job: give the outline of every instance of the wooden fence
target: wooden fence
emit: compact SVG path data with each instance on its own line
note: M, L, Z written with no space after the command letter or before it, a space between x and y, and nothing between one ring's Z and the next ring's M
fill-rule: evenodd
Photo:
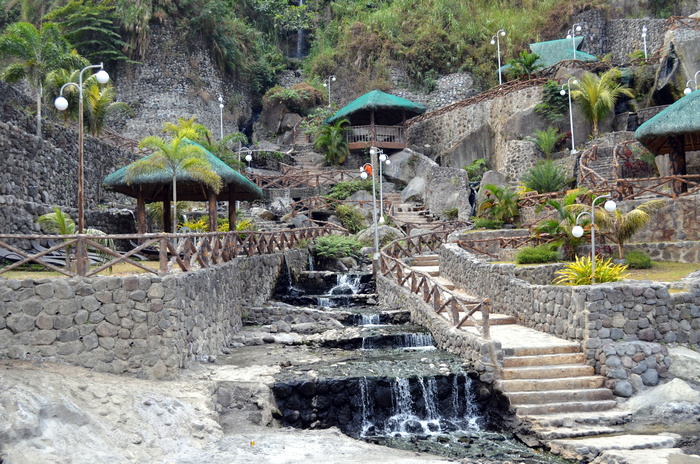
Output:
M339 182L357 180L360 176L360 172L355 170L333 170L312 172L300 169L287 165L282 165L283 175L264 175L253 173L249 174L251 181L261 189L288 188L298 188L311 187L323 185L333 185Z
M210 267L227 262L239 257L267 254L293 249L304 242L320 236L335 233L348 234L346 230L334 225L328 225L324 227L317 227L268 232L244 231L222 233L218 232L178 234L106 235L97 236L85 235L0 235L0 248L5 249L5 261L9 253L13 254L13 263L0 269L0 275L25 264L39 264L49 269L71 277L81 276L90 277L119 263L126 263L147 272L163 275L173 272L183 272ZM29 252L10 244L10 241L43 240L61 240L61 242L44 250ZM104 246L106 240L124 240L139 244L127 252L121 253ZM159 267L155 269L144 264L139 258L141 253L151 252L158 259ZM99 251L104 257L101 263L91 266L87 250ZM59 256L68 256L68 262L75 264L60 268L56 263Z
M446 319L457 328L461 328L469 322L474 326L484 339L490 339L490 329L489 320L490 300L464 297L460 296L441 285L434 280L426 273L414 269L404 262L404 259L427 252L435 252L446 239L449 232L434 232L392 242L381 250L379 261L380 272L385 276L389 276L396 280L399 285L410 289L411 292L421 296L424 302L432 305L436 313ZM481 312L481 322L475 316L476 312Z

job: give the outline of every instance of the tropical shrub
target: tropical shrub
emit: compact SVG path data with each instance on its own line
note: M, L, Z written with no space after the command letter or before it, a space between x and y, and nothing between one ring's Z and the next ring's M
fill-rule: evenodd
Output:
M290 111L305 115L313 108L321 104L324 100L324 95L322 91L316 88L307 82L301 82L289 88L279 86L275 86L267 92L263 98L263 102L272 102L282 104L287 107Z
M566 174L563 168L559 165L550 160L546 160L539 163L525 174L522 179L524 184L529 190L533 190L542 193L557 192L562 190L571 180Z
M521 264L528 264L554 262L559 261L560 257L558 252L556 250L556 245L548 244L545 244L534 247L525 247L516 253L515 258L516 263Z
M457 207L455 207L448 209L444 210L444 214L448 220L454 220L458 218L459 211Z
M600 222L603 227L603 232L610 240L618 245L618 253L619 259L623 259L623 253L624 243L630 239L645 226L650 222L652 213L664 206L663 200L651 200L641 204L629 212L623 214L619 208L612 212L601 210L602 217ZM597 223L599 218L596 218Z
M565 135L558 132L558 129L553 127L549 127L544 130L535 130L535 136L531 139L545 155L546 159L550 158L551 154L555 149L558 143Z
M364 229L366 225L365 217L353 206L341 204L335 208L335 213L338 217L344 226L350 233L354 234Z
M486 160L484 158L480 158L475 160L468 166L462 167L467 171L468 177L470 182L475 182L480 181L483 175L488 168Z
M635 98L632 89L618 82L621 75L619 69L614 68L605 72L599 76L590 72L586 72L580 80L575 89L571 91L571 97L576 100L583 112L585 117L592 123L594 136L598 136L598 123L614 110L615 105L621 97Z
M362 245L355 238L341 235L328 235L326 236L318 237L315 241L313 251L317 258L326 259L353 257L357 256L359 253Z
M502 187L492 184L487 184L482 187L486 192L486 196L478 206L478 210L481 217L484 217L505 223L512 223L519 214L518 199L518 195L514 190L507 186Z
M505 73L512 79L524 79L528 80L533 78L536 74L537 71L543 67L539 54L527 52L526 50L522 50L520 53L518 58L509 60L507 64L509 65Z
M370 178L365 180L361 180L345 181L339 182L333 186L328 196L329 198L337 200L344 200L358 191L363 190L370 192L372 192L372 182Z
M485 218L480 218L476 217L478 218L474 218L474 229L481 229L494 230L499 229L503 226L503 221L499 221Z
M570 286L589 285L592 283L592 263L590 257L585 256L583 257L577 257L575 262L571 263L561 270L556 272L559 276L552 283ZM628 269L626 265L613 264L611 257L606 260L597 257L595 268L595 283L615 282L624 279L627 275L623 273Z
M625 254L624 258L628 267L632 269L647 269L652 267L651 259L648 254L640 250L634 250Z
M314 147L324 153L325 157L325 163L328 165L335 165L344 163L349 152L349 145L345 135L349 121L344 118L332 124L325 124L318 129L316 140L314 142Z
M543 86L543 93L542 102L535 105L535 111L551 123L558 123L568 111L568 96L561 96L559 84L555 81L549 79Z
M574 237L570 230L576 225L576 216L580 211L577 210L581 205L577 202L580 196L591 196L587 189L576 189L568 192L562 200L548 199L536 210L539 214L546 206L556 211L556 217L546 218L539 222L535 227L535 235L539 236L543 234L548 234L555 238L557 245L561 247L564 259L570 260L575 258L576 250L583 241L583 237Z

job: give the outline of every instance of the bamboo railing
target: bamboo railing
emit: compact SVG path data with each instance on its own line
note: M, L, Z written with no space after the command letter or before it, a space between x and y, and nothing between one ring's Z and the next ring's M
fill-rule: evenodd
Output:
M124 263L153 274L162 275L175 272L187 272L192 270L212 267L242 257L275 253L295 248L299 244L320 236L338 232L347 234L346 230L334 225L329 224L323 227L293 229L271 232L243 231L221 233L217 232L178 234L106 235L95 236L87 235L0 235L0 247L14 254L18 259L14 262L0 269L0 275L25 264L37 264L70 277L84 276L90 277L119 263ZM63 240L50 248L36 252L28 252L10 243L19 240ZM139 242L138 246L124 253L117 252L103 245L104 241L112 239ZM144 264L136 257L149 249L158 256L159 267L155 269ZM49 262L42 260L60 251L77 265L64 267L57 266L54 259ZM90 266L87 249L97 250L107 257L101 264Z
M382 275L394 278L400 286L407 287L411 292L420 296L424 302L431 305L436 313L447 320L457 328L461 328L470 322L484 339L490 339L490 327L489 323L490 299L469 298L459 295L436 282L429 274L417 270L405 263L404 259L426 252L435 252L447 238L449 232L434 232L394 241L382 248L379 260L379 268ZM481 312L481 322L475 316L476 312Z

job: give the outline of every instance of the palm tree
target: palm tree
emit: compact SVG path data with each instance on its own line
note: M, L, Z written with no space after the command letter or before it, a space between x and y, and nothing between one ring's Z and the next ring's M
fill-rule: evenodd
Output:
M129 185L140 176L165 171L171 175L173 196L172 221L172 232L176 232L177 186L177 175L186 174L192 179L203 183L218 193L222 187L221 177L216 173L206 157L206 152L201 146L191 143L188 138L198 136L193 128L186 128L181 130L168 143L160 137L152 136L144 138L140 143L140 147L154 149L154 153L131 164L124 178Z
M239 171L242 172L245 164L239 161L240 156L236 154L235 149L239 149L248 142L247 135L237 131L226 135L224 138L219 141L214 143L209 150L230 167Z
M344 163L349 152L349 145L345 134L347 130L346 126L350 123L348 119L343 118L330 125L326 124L320 127L317 133L317 137L314 143L315 148L324 152L326 164L331 165L340 164Z
M83 87L84 101L84 119L86 128L92 135L96 137L101 134L105 124L105 120L112 114L127 114L131 112L130 106L124 102L115 102L116 93L113 86L109 83L104 85L99 84L92 75L86 82Z
M538 214L546 207L553 209L556 213L555 217L546 218L540 221L535 227L535 235L548 234L555 238L557 243L561 247L565 259L573 260L577 248L583 242L583 238L574 237L572 233L572 229L576 224L576 217L579 211L577 201L580 196L589 195L588 189L579 188L569 191L562 200L548 199L538 208Z
M558 132L558 129L554 127L549 127L544 130L535 130L535 136L531 138L531 139L545 155L546 159L549 160L552 153L556 147L557 143L566 135Z
M163 127L163 132L169 133L175 136L186 130L192 130L191 140L206 146L207 150L211 145L210 131L203 125L196 122L196 116L194 116L189 119L182 118L178 118L176 123L166 122Z
M480 213L484 213L492 219L506 223L511 223L519 215L518 206L518 194L508 186L502 187L492 184L487 184L482 187L486 192L486 196L479 205L478 210Z
M520 52L519 58L508 60L508 66L507 73L514 78L518 79L524 76L529 80L535 75L537 71L543 67L542 63L539 60L541 56L535 53L530 53L525 50Z
M577 101L587 119L593 124L593 130L594 136L598 136L598 122L603 119L613 110L618 99L623 96L634 98L633 90L623 84L619 84L620 73L619 69L613 68L598 76L592 73L586 72L579 82L578 86L571 91L571 97Z
M624 214L618 209L610 213L605 210L601 222L605 236L618 245L618 253L619 259L623 259L623 248L625 243L651 220L651 214L665 205L662 200L651 200L641 204L629 212Z
M33 89L37 91L37 110L36 114L37 122L37 136L41 137L41 111L44 79L49 72L61 68L79 68L85 65L85 60L76 53L71 51L70 44L63 38L57 25L53 23L43 23L38 31L34 25L24 22L18 22L8 26L5 32L0 38L0 57L5 58L11 57L15 60L1 71L0 77L7 82L15 82L25 78Z

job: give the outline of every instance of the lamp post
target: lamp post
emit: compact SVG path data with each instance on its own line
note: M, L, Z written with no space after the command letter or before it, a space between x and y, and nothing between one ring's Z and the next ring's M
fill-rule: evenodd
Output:
M572 105L571 94L571 85L578 85L578 81L573 77L568 79L567 83L563 84L559 94L563 96L568 93L568 101L569 105L570 121L571 141L572 145L571 154L577 153L575 146L574 132L573 119Z
M224 103L223 96L220 94L218 98L220 111L220 140L223 140L224 136L223 125L223 113Z
M376 261L379 257L379 253L378 246L379 242L378 237L378 224L377 211L376 196L375 173L373 166L376 166L377 158L377 149L373 147L370 149L371 161L362 166L360 176L363 180L368 178L370 174L372 177L373 210L374 240L374 252L373 261L375 261L375 270L376 268Z
M252 158L252 154L249 152L250 153L246 154L245 159L248 163L248 167L247 171L250 172L252 172L251 164Z
M328 88L328 105L330 108L331 104L331 81L335 82L336 80L336 75L332 75L327 77L324 81L323 86Z
M370 154L378 155L379 167L379 177L380 195L379 193L380 202L379 215L380 213L379 223L382 224L385 222L383 204L383 164L391 165L391 161L388 158L386 154L381 149L374 147L370 147ZM371 152L374 151L374 153Z
M580 218L584 215L590 216L591 222L591 248L592 284L595 284L595 263L596 259L595 248L595 204L599 199L608 198L604 205L604 209L609 212L612 212L616 210L616 203L611 198L611 193L594 198L591 204L591 212L584 211L579 214L576 219L576 224L572 229L572 235L577 238L583 237L584 229L578 224Z
M573 28L568 31L566 38L572 40L573 55L573 59L576 60L576 44L575 40L576 34L577 32L581 32L582 29L581 24L576 23L571 27Z
M84 181L83 156L83 74L86 70L99 68L100 70L95 76L99 84L106 84L109 80L109 76L103 67L103 62L98 65L91 65L84 68L80 71L78 84L71 82L64 84L60 89L59 96L54 100L55 107L60 111L65 111L68 107L68 102L63 95L64 89L68 86L73 86L77 88L79 96L79 101L78 144L78 207L78 234L83 234L84 230L84 198L83 185Z
M496 44L497 46L498 71L499 81L499 85L503 84L502 83L501 61L500 44L500 36L505 36L506 34L505 30L499 29L496 34L492 36L492 38L490 42L492 45Z
M643 41L645 60L649 59L648 58L647 49L647 32L648 30L646 25L644 25L642 29L642 33L641 35L643 39Z
M693 90L697 90L698 86L697 78L700 73L698 70L695 74L693 79L688 80L686 84L686 88L684 90L684 95L689 95ZM691 88L691 84L695 83L695 89Z

